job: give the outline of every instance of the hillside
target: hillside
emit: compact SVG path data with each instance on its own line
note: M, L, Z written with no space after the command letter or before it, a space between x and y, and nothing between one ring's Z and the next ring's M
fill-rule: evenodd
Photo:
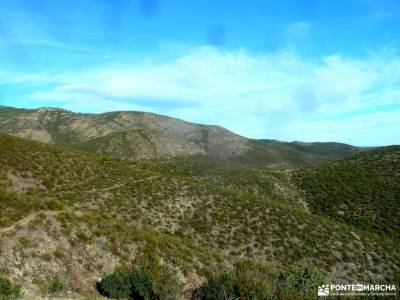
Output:
M151 113L137 112L113 112L101 114L81 114L53 108L42 108L29 110L4 107L0 107L0 131L14 135L51 144L55 144L98 154L106 154L115 157L133 160L169 158L181 156L206 155L236 164L258 167L289 168L314 165L349 155L360 149L348 145L333 143L317 143L301 144L297 142L285 143L274 141L253 140L238 135L218 126L201 125Z
M0 256L1 273L22 284L28 293L40 293L42 285L58 275L66 290L81 294L95 293L94 285L98 278L112 271L116 265L157 257L177 275L187 287L193 276L200 278L211 273L229 269L239 261L250 260L267 266L270 271L297 266L317 266L333 282L400 282L400 244L393 239L338 222L317 214L311 214L304 197L291 182L291 172L259 170L236 166L202 156L135 162L129 162L0 134L0 243L1 247Z
M362 152L341 160L318 167L299 170L294 178L297 184L305 192L304 196L312 212L321 215L352 225L365 230L371 231L383 236L387 235L400 241L400 146L392 146Z
M317 165L349 156L354 153L362 150L353 146L345 144L332 142L328 143L314 142L316 143L292 142L284 142L272 140L253 140L249 143L253 146L243 155L233 158L232 160L244 165L255 167L259 166L259 161L263 162L270 167L276 167L282 169Z

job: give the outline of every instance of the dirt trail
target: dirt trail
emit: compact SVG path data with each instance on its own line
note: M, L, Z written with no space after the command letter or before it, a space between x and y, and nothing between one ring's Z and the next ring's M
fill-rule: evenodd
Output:
M124 183L119 183L112 186L100 189L92 188L91 190L81 191L83 193L87 193L104 192L108 191L121 187L125 186L129 183L127 182L122 182ZM132 184L151 180L156 179L162 177L158 175L157 176L153 176L146 178L141 179L130 182ZM61 192L59 193L63 195L68 194L75 193L75 191L63 191L65 192Z
M273 173L277 173L290 174L294 172L294 170L292 169L286 169L284 170L268 170L268 172Z
M128 185L127 184L127 182L123 182L123 183L116 184L112 186L105 188L97 190L95 189L91 190L91 192L98 191L108 191L124 186ZM161 176L152 176L150 177L133 181L132 183L135 184L135 183L147 181L159 178Z
M55 211L51 210L43 210L35 211L30 213L25 217L17 221L13 224L7 227L1 228L0 229L0 234L11 230L15 229L16 226L24 226L28 225L30 221L34 220L39 214L43 214L46 216L55 216L61 213L70 212L68 213L74 212L74 210L70 209L66 209L62 210ZM80 211L75 211L75 213L79 215L81 215Z
M24 226L28 225L30 221L34 220L39 214L44 214L47 216L53 216L65 211L59 211L41 210L43 211L38 211L32 212L25 217L19 220L12 225L8 226L9 227L0 228L0 233L2 233L15 229L16 226Z
M13 224L7 227L1 228L0 229L0 234L13 230L17 226L26 226L40 214L43 214L47 216L54 216L67 211L71 212L72 210L68 209L68 210L57 211L45 210L32 212L30 213L25 217L17 221ZM98 190L99 191L107 191L126 185L126 183L121 183L113 186ZM135 183L156 179L160 177L161 176L154 176L150 177L134 181L133 183ZM87 191L85 192L93 192L97 191L94 188L93 190Z
M146 178L134 181L133 183L135 183L151 180L156 179L162 177L159 175L155 176L153 176Z

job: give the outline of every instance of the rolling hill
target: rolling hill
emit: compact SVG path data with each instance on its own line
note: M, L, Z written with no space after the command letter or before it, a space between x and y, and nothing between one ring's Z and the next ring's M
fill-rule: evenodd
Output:
M390 146L361 152L344 159L314 168L308 168L300 170L296 173L295 180L300 189L304 190L304 196L312 212L321 215L385 236L389 236L400 241L400 146Z
M58 277L66 290L79 295L94 294L97 280L116 266L157 258L176 275L187 288L194 277L200 280L209 274L230 269L239 262L246 261L265 266L272 275L286 268L316 266L327 276L330 282L400 282L400 245L394 234L384 234L337 219L328 214L317 211L299 181L301 176L308 182L309 175L292 171L252 169L200 154L193 156L129 161L24 139L0 133L0 273L23 285L27 295L38 295L48 283ZM358 154L347 161L356 161L365 154ZM390 164L385 164L380 172L387 168L390 175ZM394 225L395 215L388 216ZM398 157L389 155L388 160Z
M285 142L248 139L233 133L221 127L196 124L156 114L140 112L113 112L101 114L86 114L74 113L55 108L21 109L6 107L0 107L0 131L25 138L99 154L106 154L115 157L133 160L177 157L182 156L205 155L236 164L255 167L265 167L282 169L320 164L331 160L345 157L361 149L348 145L336 143L313 143Z

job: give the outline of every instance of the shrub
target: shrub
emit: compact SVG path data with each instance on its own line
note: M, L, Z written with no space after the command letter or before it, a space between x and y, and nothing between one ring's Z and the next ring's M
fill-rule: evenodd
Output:
M171 300L179 298L183 286L169 270L167 267L160 265L157 259L154 259L133 267L130 271L120 267L116 268L113 273L105 276L97 285L97 289L99 293L110 298L122 299L139 299L148 300L152 299Z
M246 262L242 262L236 265L235 273L240 295L246 299L257 300L261 300L268 299L272 292L272 277L277 275L273 274L270 270L265 267L256 265L254 263Z
M129 276L129 272L121 268L116 268L113 273L105 276L97 285L97 289L99 293L107 297L114 298L118 299L129 298L131 293L131 285Z
M49 199L44 203L44 207L50 210L61 210L65 209L65 206L61 201L53 199Z
M79 231L76 235L78 239L84 243L87 243L90 239L90 238L85 232L81 231Z
M21 295L21 286L16 284L13 284L9 279L0 277L0 299L3 300L11 300L18 299Z
M57 247L53 254L54 254L54 255L57 259L61 259L65 257L66 255L65 256L65 251L61 248Z
M238 299L240 295L239 294L239 288L237 284L236 280L233 274L227 273L221 273L223 274L216 275L208 278L207 282L202 290L203 298L209 300L225 300L230 299L228 300Z
M278 278L276 282L276 288L278 297L285 299L314 299L315 297L318 286L323 284L327 281L324 276L318 269L314 268L293 268L280 273Z
M151 269L152 276L155 282L155 290L156 294L160 299L165 300L171 300L178 299L183 289L183 285L177 279L165 266L158 266L155 268Z
M159 261L155 256L142 261L140 264L135 266L130 270L120 267L116 268L113 273L106 275L97 285L98 292L104 296L119 299L151 300L149 299L170 300L178 299L182 293L183 286L169 270L166 266L160 265Z
M178 299L183 289L183 284L179 282L176 277L170 271L165 265L160 265L157 255L146 255L139 258L142 266L145 266L154 282L155 293L159 299L166 300ZM147 253L154 253L153 250L148 249ZM154 247L149 245L147 246Z
M41 254L40 258L43 260L48 262L52 260L52 255L48 253L45 253Z
M30 246L31 244L31 240L25 237L21 237L20 239L19 237L19 242L22 247L25 248Z
M234 271L229 273L226 272L208 277L206 282L201 289L200 294L200 299L225 300L241 299L252 300L264 300L270 298L272 295L272 278L272 272L264 267L248 262L240 262L235 267Z
M129 275L130 283L131 287L131 294L130 292L131 299L140 299L147 300L155 298L155 288L153 280L149 271L144 267L138 268L133 268Z
M56 294L62 291L64 288L62 283L58 277L59 276L56 276L52 278L49 284L49 286L48 290L51 295Z
M48 278L45 280L38 280L37 283L40 287L41 293L44 295L55 295L61 292L64 288L64 287L58 276L53 276L55 277Z

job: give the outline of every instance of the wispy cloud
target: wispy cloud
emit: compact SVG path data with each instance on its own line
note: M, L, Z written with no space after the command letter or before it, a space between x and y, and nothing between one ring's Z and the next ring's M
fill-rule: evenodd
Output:
M162 63L146 63L129 66L105 66L85 71L37 76L31 79L42 84L42 88L24 96L26 102L36 103L47 102L62 103L63 107L79 111L140 110L151 111L204 123L217 123L241 134L253 137L314 140L336 140L364 144L363 138L371 129L364 125L355 125L360 121L376 124L375 130L386 130L385 127L400 127L390 111L385 113L391 116L386 123L380 123L379 119L382 115L366 113L367 117L353 116L357 111L387 105L399 104L400 94L400 59L395 53L387 51L372 52L363 58L354 58L334 55L317 58L302 57L290 51L282 51L271 53L250 53L244 50L225 50L212 47L197 47L179 57ZM345 130L352 139L341 138L340 130ZM25 75L20 78L14 77L16 84L22 80L29 80L29 76ZM334 135L333 128L338 131Z
M312 24L311 22L303 21L297 21L299 22L294 22L287 24L285 28L285 32L287 36L287 38L291 40L296 39L300 39L308 37L310 33L312 28Z

